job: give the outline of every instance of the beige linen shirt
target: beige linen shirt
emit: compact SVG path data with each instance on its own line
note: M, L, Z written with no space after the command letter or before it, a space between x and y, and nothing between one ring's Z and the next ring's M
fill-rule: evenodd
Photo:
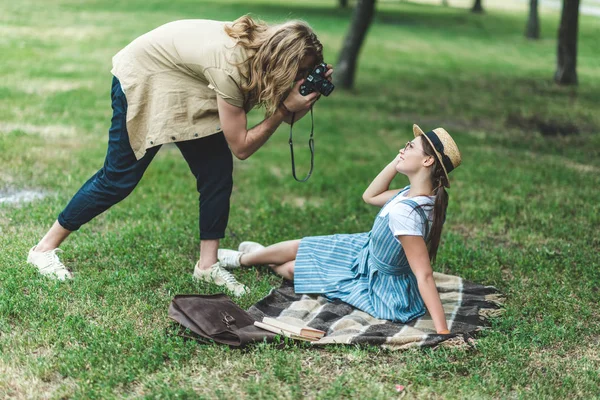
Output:
M241 86L245 79L235 65L247 59L246 51L240 46L236 46L236 41L224 32L225 22L206 20L181 20L165 24L137 38L114 56L112 74L119 79L128 104L127 117L127 127L131 146L137 159L142 158L148 148L167 143L190 140L208 136L221 131L217 105L217 93L230 104L243 108L248 112L253 107L246 102Z

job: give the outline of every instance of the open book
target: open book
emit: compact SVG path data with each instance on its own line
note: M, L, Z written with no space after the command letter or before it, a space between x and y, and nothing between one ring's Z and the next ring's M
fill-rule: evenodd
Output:
M264 317L262 322L256 321L254 323L257 327L288 337L295 339L314 341L318 340L324 336L326 332L316 329L308 327L301 327L289 324L280 320L268 317Z

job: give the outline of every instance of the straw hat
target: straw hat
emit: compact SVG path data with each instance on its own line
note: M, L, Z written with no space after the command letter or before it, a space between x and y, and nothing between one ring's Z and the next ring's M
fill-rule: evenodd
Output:
M437 128L426 133L417 125L414 123L413 128L414 136L417 137L421 135L427 140L434 150L437 160L441 162L446 178L445 186L450 187L448 174L461 164L461 154L456 144L448 132L442 128Z

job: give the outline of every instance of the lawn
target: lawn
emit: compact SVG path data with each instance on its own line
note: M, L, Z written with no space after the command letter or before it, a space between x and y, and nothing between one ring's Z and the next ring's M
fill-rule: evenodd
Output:
M192 281L191 274L198 256L197 191L187 165L175 147L164 146L131 196L81 229L64 243L62 260L75 271L76 280L63 284L43 278L25 262L27 251L39 240L77 189L103 164L110 118L111 57L135 37L167 21L186 18L233 19L248 12L272 22L301 17L313 25L325 47L325 60L335 64L352 11L337 9L337 1L262 1L132 0L126 1L24 0L0 4L2 68L0 91L0 196L28 189L46 197L27 202L0 204L0 398L395 398L395 384L405 385L408 397L445 398L598 398L600 391L600 234L600 112L600 18L580 17L578 88L556 86L552 81L556 60L557 12L542 12L542 40L524 39L525 11L488 9L485 15L473 15L465 9L399 1L382 1L362 51L356 86L352 91L338 90L315 106L316 171L307 183L297 183L291 178L287 127L281 127L265 147L248 160L236 162L230 223L222 247L236 247L243 239L266 243L312 235L368 231L377 210L363 203L360 194L410 136L413 122L428 130L442 125L455 137L463 156L463 165L454 172L448 216L435 270L499 288L507 297L504 315L478 336L476 349L464 350L444 348L390 352L375 348L339 347L316 349L262 345L243 351L189 342L167 335L167 307L175 294L220 292L217 286ZM248 308L281 282L266 268L251 268L234 274L252 290L237 302ZM295 144L299 176L308 168L308 120L298 123ZM250 114L250 123L260 122L262 111Z

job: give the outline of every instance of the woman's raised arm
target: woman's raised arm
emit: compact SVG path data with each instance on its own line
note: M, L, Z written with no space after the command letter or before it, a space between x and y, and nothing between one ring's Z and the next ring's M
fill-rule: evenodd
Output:
M397 174L396 167L399 160L399 153L398 156L383 169L371 183L364 192L362 197L365 202L369 204L381 207L391 198L397 194L400 190L400 189L389 190L389 185Z

